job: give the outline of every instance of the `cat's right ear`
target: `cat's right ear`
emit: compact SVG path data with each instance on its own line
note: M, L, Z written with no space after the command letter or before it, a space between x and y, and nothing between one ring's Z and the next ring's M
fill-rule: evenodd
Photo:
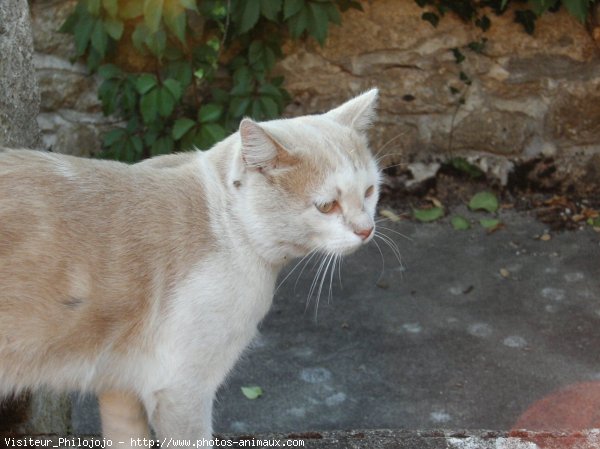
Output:
M378 89L374 88L346 102L340 106L324 114L343 125L354 129L360 132L365 132L371 126L375 119L378 94Z
M239 130L241 141L241 148L242 158L247 168L254 169L260 171L267 171L292 165L297 159L288 153L268 132L257 123L250 119L244 118L240 124Z

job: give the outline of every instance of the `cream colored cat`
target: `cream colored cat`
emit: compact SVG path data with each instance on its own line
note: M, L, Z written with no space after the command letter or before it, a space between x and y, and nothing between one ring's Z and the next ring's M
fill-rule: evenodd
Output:
M276 276L288 261L315 251L338 255L349 254L372 239L380 173L367 145L365 131L373 119L377 90L372 90L325 114L259 123L243 119L239 131L207 151L159 157L133 165L24 150L0 151L0 396L45 385L55 389L92 391L99 395L104 437L129 443L131 437L149 437L148 421L159 438L212 438L211 410L215 392L250 340L271 305Z

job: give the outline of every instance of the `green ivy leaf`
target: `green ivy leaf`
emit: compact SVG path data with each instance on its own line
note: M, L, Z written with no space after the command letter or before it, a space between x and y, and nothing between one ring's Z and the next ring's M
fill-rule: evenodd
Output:
M92 46L98 53L102 57L105 55L108 42L108 36L105 30L103 21L99 19L95 22L94 28L91 35L91 42Z
M259 70L268 71L274 66L276 59L275 52L267 45L263 42L259 40L255 40L250 44L248 52L248 59L250 63L255 69Z
M113 64L106 64L99 67L97 73L102 77L107 80L115 78L119 78L123 76L123 72L120 68Z
M165 31L162 29L160 29L154 33L147 35L144 42L149 50L160 60L163 57L166 46L167 37Z
M456 215L451 218L451 223L454 229L457 230L466 230L470 228L470 223L464 217L459 215Z
M180 84L183 91L191 83L192 77L192 62L185 60L176 60L168 63L165 67L163 73L164 78L171 78L177 80Z
M93 17L86 13L81 16L74 29L74 37L76 48L76 53L78 57L84 54L88 46L89 41L95 26L96 22Z
M121 128L117 128L107 132L104 136L103 140L103 144L104 148L113 146L117 141L124 139L127 135L126 131Z
M86 64L90 72L94 72L99 66L103 59L103 55L100 54L94 47L90 48L88 52Z
M187 16L186 9L178 2L171 0L164 3L163 12L163 19L169 31L177 37L182 44L186 45L186 36L185 36L187 21Z
M116 41L120 40L122 36L124 30L124 26L122 21L115 19L106 19L104 22L104 27L107 33L110 37Z
M282 0L260 0L260 7L261 15L270 20L276 22L279 11L282 9Z
M234 96L247 96L251 94L252 92L252 88L251 81L247 79L242 79L236 84L235 84L230 93Z
M157 118L158 114L158 109L159 105L158 103L159 97L158 93L160 89L154 88L142 96L140 102L140 112L142 116L144 123L149 123L153 121Z
M197 12L198 11L197 4L197 0L179 0L179 2L184 8L196 11Z
M332 3L325 3L324 6L327 12L327 16L330 22L331 22L337 25L341 25L341 16L338 10L334 4Z
M287 22L290 33L293 38L299 38L306 29L307 29L309 17L307 9L301 8L299 12L289 18Z
M297 14L303 9L304 5L304 0L284 0L284 20L285 20Z
M591 0L563 0L562 4L563 3L568 12L581 22L585 22L590 10Z
M260 97L259 101L265 118L270 119L277 117L279 114L279 109L277 104L274 100L269 97L263 96L265 97Z
M139 17L143 14L143 3L140 1L127 1L122 3L119 7L119 17L126 20L133 19Z
M86 0L87 8L90 14L94 16L98 16L100 12L101 1L99 0Z
M251 102L250 98L233 98L230 104L231 115L236 118L240 118L246 115Z
M200 123L204 123L215 122L220 118L223 112L223 107L220 105L212 103L214 104L207 104L201 107L198 113L198 119Z
M441 207L435 207L427 209L413 209L413 214L414 218L422 222L432 222L437 220L442 217L443 217L444 213L444 209Z
M261 85L258 91L261 94L270 96L275 99L282 97L282 93L279 88L278 88L272 84L266 83Z
M143 73L136 79L135 83L137 91L141 94L145 94L156 86L158 82L156 76L151 74Z
M135 135L130 137L131 143L133 146L136 155L141 155L141 154L143 150L143 144L142 140L140 136ZM139 156L135 158L137 159Z
M105 11L112 17L116 17L118 12L118 0L102 0L102 4Z
M196 125L196 122L188 118L184 117L176 120L173 126L172 131L172 136L174 140L179 140L191 129Z
M239 34L245 33L255 26L258 21L260 14L260 1L256 0L250 1L246 1L242 0L241 2L237 4L235 10L240 12L234 16L239 28L238 31Z
M131 36L132 42L135 48L143 54L147 53L146 52L145 43L148 38L150 34L148 29L144 23L139 23L134 30Z
M182 87L180 82L174 79L166 79L162 84L166 87L173 97L175 101L179 101L181 97L182 93Z
M130 116L135 113L137 107L138 99L138 95L135 87L134 78L129 76L123 84L122 90L122 94L120 98L120 102L123 112L122 110L124 116Z
M167 117L171 115L174 109L176 103L175 99L170 91L167 87L162 87L157 89L157 96L158 111L161 117Z
M247 399L254 400L261 396L263 392L262 388L258 386L248 386L244 387L240 387L243 394Z
M490 212L494 212L498 209L499 205L498 201L496 197L493 193L489 192L479 192L472 197L468 205L471 210L484 210Z
M203 149L207 149L214 145L225 137L225 131L222 126L216 123L207 123L202 126L199 133L199 138L197 141L199 147Z
M168 154L172 152L174 148L174 143L173 139L169 136L162 136L155 141L152 145L150 151L152 156L164 154Z
M80 4L78 4L74 12L70 14L60 27L58 31L62 33L68 33L73 34L75 30L77 24L80 19Z
M310 2L308 10L309 10L307 28L310 35L317 40L321 46L323 46L327 37L328 31L328 16L324 6L319 3L314 3Z
M143 12L144 14L144 22L150 32L154 33L158 30L162 16L163 12L163 0L144 0Z
M117 96L120 85L120 81L116 79L106 79L100 86L98 90L98 98L102 101L103 113L107 116L115 112L117 104Z
M253 99L251 103L251 111L250 115L253 119L258 120L262 120L264 117L265 119L261 104L259 99Z

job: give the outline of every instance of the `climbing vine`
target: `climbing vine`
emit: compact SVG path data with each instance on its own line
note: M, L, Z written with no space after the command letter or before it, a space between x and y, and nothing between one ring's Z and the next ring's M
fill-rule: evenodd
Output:
M414 0L420 7L428 9L422 15L422 19L436 27L440 20L447 12L452 12L466 22L472 22L483 31L487 31L492 24L487 14L503 15L512 4L518 6L510 9L514 15L514 21L522 25L524 30L529 34L533 34L535 30L535 22L539 16L547 12L555 12L564 6L572 16L583 22L589 17L591 10L597 0Z
M327 38L329 25L341 23L341 12L350 8L361 9L360 2L349 0L79 0L73 12L63 24L61 31L73 34L77 58L82 58L91 72L97 73L102 80L98 93L105 115L116 114L124 120L125 125L107 132L103 137L104 150L100 156L131 162L157 155L194 148L207 149L234 129L242 117L248 115L258 120L269 119L280 115L290 97L282 86L283 78L273 76L271 72L277 60L282 57L281 48L284 39L314 38L322 46Z

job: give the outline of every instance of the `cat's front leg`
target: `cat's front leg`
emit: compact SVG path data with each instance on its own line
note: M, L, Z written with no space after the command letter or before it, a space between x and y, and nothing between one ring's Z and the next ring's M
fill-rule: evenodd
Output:
M170 387L156 393L156 407L151 417L151 423L160 442L166 445L170 439L179 440L180 445L185 444L182 440L188 440L193 447L204 447L196 442L200 440L212 440L212 410L215 391L200 393L195 388Z
M150 433L145 409L136 395L134 393L112 390L99 393L98 399L101 417L103 437L113 443L113 447L122 448L129 448L135 446L132 441L140 439L150 439Z

